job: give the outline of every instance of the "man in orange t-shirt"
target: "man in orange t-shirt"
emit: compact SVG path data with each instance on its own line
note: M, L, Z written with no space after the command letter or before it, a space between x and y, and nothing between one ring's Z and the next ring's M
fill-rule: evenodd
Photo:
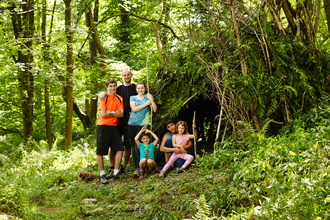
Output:
M106 87L107 91L105 99L101 100L99 105L100 117L97 123L97 147L96 151L97 157L97 162L99 167L100 173L100 180L103 185L108 183L104 169L103 155L108 155L109 147L111 147L111 151L115 156L115 161L114 178L117 179L122 177L123 175L120 171L120 166L122 155L124 150L122 141L117 126L118 117L123 117L123 102L122 97L116 94L117 82L113 79L108 79L106 82Z

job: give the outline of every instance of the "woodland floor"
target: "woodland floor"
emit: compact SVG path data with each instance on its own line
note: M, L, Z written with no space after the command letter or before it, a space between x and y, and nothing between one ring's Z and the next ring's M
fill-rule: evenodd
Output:
M40 211L43 212L48 219L190 219L197 211L194 201L202 194L208 184L205 184L205 180L200 173L199 169L192 165L183 173L176 174L175 169L170 170L164 179L158 178L158 173L154 172L145 175L145 179L141 180L133 178L131 171L128 178L121 180L110 179L108 185L102 185L98 179L91 181L85 181L78 177L73 183L61 183L61 189L54 191L53 195L49 198L35 202ZM221 178L215 171L212 176L207 177L214 179ZM88 174L92 166L82 171ZM90 202L84 202L85 199L90 199L94 199ZM63 181L59 178L59 182Z

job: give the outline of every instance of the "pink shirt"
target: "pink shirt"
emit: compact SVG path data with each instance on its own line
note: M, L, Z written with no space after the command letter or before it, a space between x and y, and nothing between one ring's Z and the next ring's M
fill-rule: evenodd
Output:
M177 135L179 134L174 134L176 135L172 135L174 136L171 138L176 140L176 144L182 146L186 146L188 143L190 139L190 134L185 134L181 136Z

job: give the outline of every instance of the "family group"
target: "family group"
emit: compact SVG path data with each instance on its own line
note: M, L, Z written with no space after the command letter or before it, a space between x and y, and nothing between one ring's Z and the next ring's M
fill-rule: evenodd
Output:
M167 132L163 137L159 150L165 153L165 159L166 163L162 170L159 170L155 161L154 150L159 141L158 136L148 129L151 120L151 111L156 112L157 106L152 95L146 92L146 85L142 82L135 84L131 81L133 74L129 69L124 69L122 73L123 83L118 86L116 80L110 78L106 82L106 86L107 92L100 93L100 99L99 110L100 114L97 123L97 146L96 150L98 167L100 171L100 183L107 184L109 178L119 179L126 178L125 168L128 162L132 150L132 155L134 167L133 174L141 179L144 179L144 170L147 164L159 171L159 176L164 177L167 170L174 165L177 167L177 172L181 172L193 161L194 157L186 152L192 145L191 139L195 136L188 133L188 126L186 122L182 121L176 122L172 119L168 119L164 122ZM103 156L108 154L110 163L110 168L106 175L104 169ZM194 134L197 135L195 123L193 124ZM123 163L121 164L123 153L124 155ZM153 136L154 142L151 142Z

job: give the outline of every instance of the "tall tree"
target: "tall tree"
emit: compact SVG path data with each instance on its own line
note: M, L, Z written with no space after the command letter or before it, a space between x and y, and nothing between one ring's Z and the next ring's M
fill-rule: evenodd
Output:
M46 68L47 65L47 67L51 64L49 56L50 40L50 35L49 37L49 41L47 42L46 30L47 18L47 0L43 0L42 3L42 23L41 27L42 31L42 45L43 59L45 60L46 64L45 68L46 72L45 71L44 90L44 98L45 114L46 130L46 134L48 146L50 149L53 144L53 138L51 114L50 95L50 79L49 74L50 68ZM51 33L51 29L52 29L54 12L56 4L56 0L54 2L54 3L50 29L49 33Z
M22 3L17 7L13 2L10 8L12 22L15 38L20 45L16 56L12 56L15 62L18 67L18 80L20 91L22 111L23 129L23 138L26 142L30 136L33 136L33 110L34 86L33 63L33 54L32 50L34 31L34 10L35 0L27 0L26 2Z
M328 33L330 33L330 1L326 0L324 0L324 8L326 16L328 28Z
M72 144L72 132L73 110L73 83L72 79L73 75L73 36L72 17L71 4L71 0L64 0L65 6L65 28L67 43L67 50L66 69L67 73L66 78L65 92L66 106L65 130L65 148L68 149Z

